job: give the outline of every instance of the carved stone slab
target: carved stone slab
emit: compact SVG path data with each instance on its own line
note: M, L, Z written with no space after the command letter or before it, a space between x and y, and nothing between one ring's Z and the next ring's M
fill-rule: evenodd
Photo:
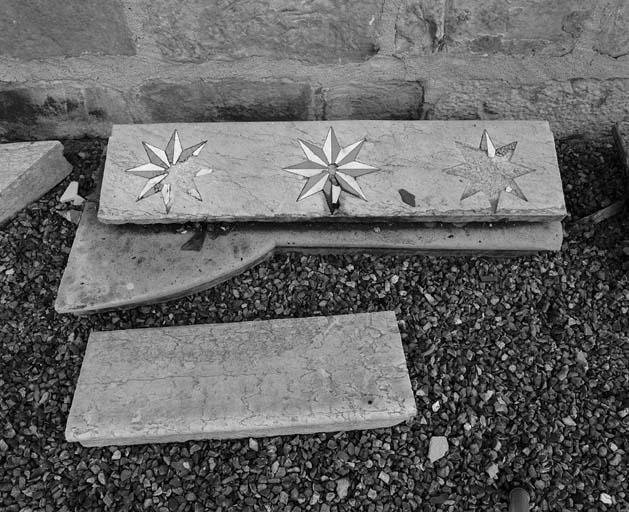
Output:
M429 227L415 224L381 224L376 227L360 224L281 224L257 223L239 224L215 238L208 236L197 252L180 250L192 237L191 233L177 233L176 226L115 226L97 222L95 203L88 202L85 207L58 292L55 307L59 313L83 314L169 300L211 287L241 273L278 251L302 251L323 253L344 252L371 252L433 254L484 254L498 256L529 254L540 251L561 249L562 229L560 222L483 225Z
M102 332L91 332L66 428L66 439L88 446L120 445L191 440L271 436L388 427L409 419L416 414L416 407L394 312L339 316Z
M309 220L478 222L507 220L533 222L559 220L566 214L554 143L548 123L541 121L330 121L318 122L228 123L136 125L115 125L109 143L98 217L104 223L178 223L186 221L264 221L281 222Z
M43 195L56 185L71 172L72 167L63 156L63 145L57 141L42 141L5 144L0 145L0 225L7 221L23 208Z

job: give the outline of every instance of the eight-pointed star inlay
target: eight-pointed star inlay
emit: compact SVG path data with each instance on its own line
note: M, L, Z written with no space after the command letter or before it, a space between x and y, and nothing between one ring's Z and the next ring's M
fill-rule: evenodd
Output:
M300 139L298 141L307 160L298 164L286 167L282 170L308 178L297 200L301 200L322 191L331 214L338 208L340 195L342 190L357 197L367 200L356 179L355 178L381 170L370 165L359 162L356 159L365 139L360 140L346 147L341 147L334 132L333 128L330 128L322 148L311 143Z
M173 203L174 193L172 185L175 184L196 200L203 201L193 178L211 173L213 169L202 168L192 175L192 169L180 165L192 157L198 156L208 141L204 141L185 149L182 148L178 132L175 129L165 149L161 149L145 142L141 142L148 156L149 162L127 170L125 172L148 179L137 198L138 201L160 192L167 213L169 213Z
M535 171L535 169L510 162L518 142L514 142L497 148L496 147L485 129L481 138L479 149L454 141L463 156L465 162L444 170L448 174L458 176L466 179L467 183L461 197L461 201L479 192L483 192L488 199L491 206L492 213L496 214L501 193L508 192L525 201L529 201L515 181L516 178Z

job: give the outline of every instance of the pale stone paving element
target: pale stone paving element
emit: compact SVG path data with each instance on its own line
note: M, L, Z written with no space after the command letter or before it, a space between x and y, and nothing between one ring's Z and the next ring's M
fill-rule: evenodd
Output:
M562 229L560 222L515 224L429 227L410 223L392 225L338 224L326 226L319 224L240 224L216 239L206 240L200 251L182 251L181 247L191 238L192 233L178 234L175 226L122 226L101 224L96 217L96 204L87 201L58 292L55 308L58 312L80 314L169 300L211 287L241 273L278 251L337 252L371 252L434 254L470 254L505 255L529 254L539 251L561 249Z
M228 123L141 125L115 125L109 142L98 216L101 221L109 223L172 223L190 221L263 221L282 222L321 219L340 221L398 221L483 222L509 220L530 222L560 220L566 213L552 133L545 121L331 121L327 122ZM142 143L164 144L175 130L185 141L209 140L197 157L171 171L191 176L203 169L213 169L213 173L194 180L201 199L191 197L174 185L173 202L168 212L157 194L138 201L147 181L126 171L146 163L147 159ZM461 196L470 187L467 179L445 172L466 161L456 144L476 147L486 129L498 147L516 143L509 165L529 168L530 172L513 178L522 194L501 193L494 211L484 189L469 197ZM325 151L331 127L348 153L353 143L364 139L357 162L338 162L349 165L367 164L379 170L365 175L359 168L350 170L353 186L346 189L361 192L340 194L340 206L332 217L322 193L303 198L304 177L285 171L304 159L329 169ZM400 188L416 196L416 206L409 205L399 197ZM317 168L303 170L312 173L322 172ZM330 169L332 175L344 165Z
M429 446L429 450L428 457L431 463L443 458L449 449L449 444L447 438L444 436L434 436L430 438Z
M87 446L119 445L215 438L241 438L388 427L409 419L417 412L396 319L393 311L339 316L102 332L91 332L66 428L66 439Z
M71 172L72 167L63 156L63 145L57 141L42 141L40 142L30 142L6 144L0 145L0 225L7 221L23 208L43 195L56 185Z

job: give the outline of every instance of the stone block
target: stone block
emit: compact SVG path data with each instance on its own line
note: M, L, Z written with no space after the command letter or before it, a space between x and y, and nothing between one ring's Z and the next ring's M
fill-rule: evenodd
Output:
M598 14L598 23L594 25L593 49L602 54L617 59L621 57L629 55L629 30L626 29L629 25L629 3L625 0L609 0L601 4L598 9L592 10Z
M148 121L159 122L247 121L260 121L303 120L308 119L312 106L312 92L309 84L289 81L266 81L254 82L243 80L226 80L215 82L204 80L188 80L184 82L168 82L160 80L145 84L140 88L139 96Z
M70 173L72 168L63 155L63 145L57 141L43 141L6 144L0 145L0 226L23 208L43 195L56 185Z
M338 316L101 332L91 332L66 427L66 440L89 446L121 445L192 440L257 437L390 427L416 415L416 407L394 312Z
M323 118L328 120L345 119L374 119L397 120L415 120L420 119L423 103L423 87L419 82L403 81L384 81L380 82L349 82L335 85L325 89L323 93Z
M135 55L135 47L125 17L121 2L117 0L65 0L61 2L52 2L45 0L3 0L0 21L0 55L27 60L38 60L57 56L66 57L86 54Z
M203 0L181 1L174 3L170 0L143 0L142 5L148 16L145 29L155 40L162 53L167 59L180 62L201 62L211 60L231 60L249 58L255 56L266 56L276 59L292 59L312 63L334 63L366 60L377 52L377 24L382 2L378 0L308 0L296 3L288 0L276 0L272 2L253 0L207 2Z
M399 53L428 54L443 51L456 54L474 53L479 54L533 55L539 58L564 56L578 48L591 48L598 52L615 58L629 53L629 37L626 30L626 21L629 16L629 6L625 0L520 0L514 3L497 0L402 0L395 24L395 51Z
M545 80L541 77L536 77L533 83L515 85L502 80L475 79L462 81L446 80L436 83L431 87L425 89L425 109L436 119L460 118L465 119L552 119L553 130L563 136L574 134L592 136L608 136L610 124L626 119L629 112L629 78L619 78L604 80L595 79Z
M50 82L44 85L32 88L19 87L0 90L0 134L9 139L73 138L88 136L103 136L110 132L112 122L124 123L133 121L124 97L120 91L111 88L96 86L83 87L60 82Z
M182 247L193 237L193 233L178 233L176 225L151 226L125 225L109 225L98 222L96 215L97 205L88 201L85 207L58 291L54 308L60 313L85 314L165 301L209 288L243 272L277 252L298 251L322 253L340 253L368 252L402 254L467 254L497 256L530 254L539 251L559 251L562 243L562 227L559 221L546 224L525 223L517 224L472 225L457 227L444 225L431 227L410 223L373 225L359 224L306 224L278 223L237 224L226 230L216 228L207 234L207 240L195 251L182 251Z
M332 122L236 123L177 124L115 126L109 142L98 216L103 223L178 223L190 221L263 221L282 222L312 220L357 221L491 222L500 221L543 222L562 219L566 214L553 136L546 121L498 122L338 121ZM400 189L415 195L416 202L409 206L400 195ZM480 149L485 140L489 146Z

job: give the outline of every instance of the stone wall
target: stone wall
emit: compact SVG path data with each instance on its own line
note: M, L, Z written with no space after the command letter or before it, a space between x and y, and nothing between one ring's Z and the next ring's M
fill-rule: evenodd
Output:
M354 119L492 119L496 118L549 119L556 135L607 135L612 122L629 119L629 2L625 0L344 0L63 0L3 0L0 4L0 138L7 140L108 135L111 124L175 121Z

